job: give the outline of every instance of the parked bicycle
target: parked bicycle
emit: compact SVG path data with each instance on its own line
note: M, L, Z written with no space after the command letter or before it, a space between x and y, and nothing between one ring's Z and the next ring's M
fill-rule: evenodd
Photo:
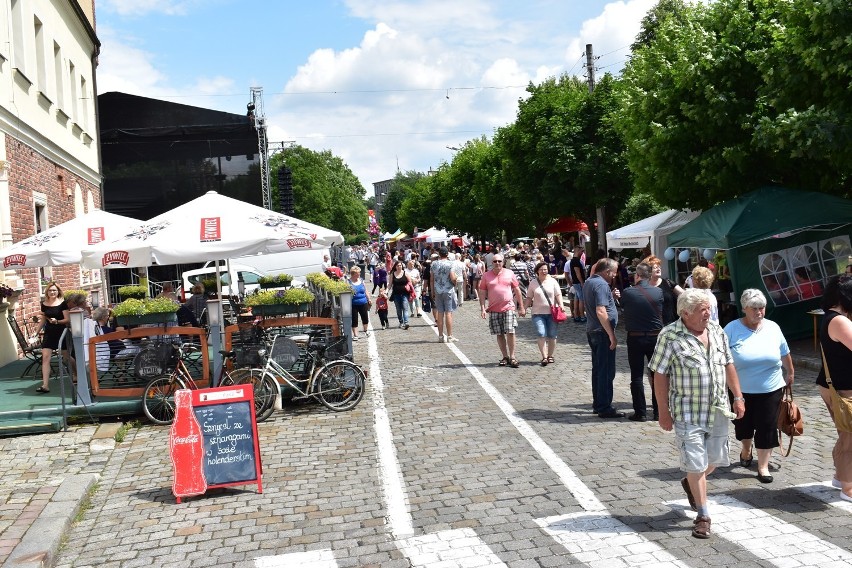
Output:
M332 411L343 411L353 409L362 399L365 388L366 375L360 367L347 359L341 358L328 361L326 355L340 348L347 339L342 336L324 344L309 341L304 354L292 338L282 335L275 335L267 357L265 347L258 348L258 354L266 360L263 368L243 369L244 373L227 377L228 384L241 384L249 381L255 389L255 403L257 420L264 420L272 414L276 397L280 394L281 384L287 385L297 393L294 399L314 398ZM304 372L295 375L290 371L302 359L305 364Z
M193 344L180 345L168 342L155 342L143 348L136 357L134 363L134 372L139 377L155 377L146 385L142 398L144 415L155 424L167 425L173 421L175 412L174 393L180 389L196 390L200 388L192 377L186 365L185 358L193 353L201 351L200 346ZM248 374L249 369L236 369L229 371L223 370L222 381L232 384L242 383L248 379L242 375ZM256 394L255 406L267 404L267 399L258 401Z

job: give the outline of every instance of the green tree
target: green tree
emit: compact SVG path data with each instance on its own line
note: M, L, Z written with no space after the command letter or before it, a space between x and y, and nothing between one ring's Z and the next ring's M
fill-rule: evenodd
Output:
M277 172L283 162L292 170L295 216L300 219L339 231L345 235L356 235L365 232L368 225L367 209L364 202L364 196L366 192L358 179L341 159L327 150L319 152L296 145L270 158L270 179L277 179ZM277 186L272 189L272 203L278 203Z
M439 218L439 202L435 192L435 176L423 176L416 180L413 189L402 203L398 210L397 217L400 226L413 229L413 227L426 228L439 225L443 227L444 225Z
M627 144L629 162L637 190L654 196L662 205L678 208L704 209L763 185L774 183L844 193L849 191L850 121L848 88L850 83L850 20L848 3L832 0L826 3L803 0L780 2L772 0L720 0L710 5L687 5L677 16L661 20L651 41L637 50L624 70L621 93L624 110L617 124Z
M646 194L634 193L628 199L618 216L615 228L625 226L662 212L667 209L658 203L650 196Z

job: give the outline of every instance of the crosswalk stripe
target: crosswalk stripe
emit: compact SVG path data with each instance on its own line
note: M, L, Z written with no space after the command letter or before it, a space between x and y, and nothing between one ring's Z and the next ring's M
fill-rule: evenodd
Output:
M852 553L821 539L815 535L752 506L728 496L716 496L708 500L711 520L711 533L744 548L756 557L780 568L787 568L791 566L826 566L828 562L841 561L847 564L852 564ZM685 499L668 503L681 506L686 513L689 505Z
M794 489L809 496L822 501L847 512L852 514L852 503L839 498L840 490L831 486L831 482L825 482L823 483L817 483L805 484L794 486Z
M255 568L337 568L338 565L331 550L325 549L321 550L285 554L273 556L259 557L254 560Z
M666 551L658 544L649 540L619 520L604 512L580 512L565 515L536 519L540 527L560 544L577 560L592 568L606 568L616 565L617 559L629 559L628 565L635 567L684 568L688 566Z
M400 544L403 552L413 567L444 568L468 568L492 566L506 566L492 550L478 536L473 529L466 528L437 532L401 540Z

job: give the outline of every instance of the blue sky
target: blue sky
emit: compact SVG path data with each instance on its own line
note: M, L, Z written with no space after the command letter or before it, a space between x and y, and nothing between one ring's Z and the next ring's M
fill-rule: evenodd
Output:
M343 159L372 196L372 183L393 177L397 169L425 171L453 158L448 146L456 147L513 121L525 85L567 72L581 76L585 44L593 43L598 73L620 71L644 14L656 3L652 0L525 0L302 0L101 0L96 4L97 32L102 44L98 76L98 92L119 91L242 114L251 98L250 87L263 87L270 142L291 141L316 150L330 150Z

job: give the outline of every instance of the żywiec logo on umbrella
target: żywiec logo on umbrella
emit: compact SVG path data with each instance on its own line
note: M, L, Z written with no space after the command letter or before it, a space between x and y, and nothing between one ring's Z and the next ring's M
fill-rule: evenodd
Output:
M126 251L111 251L104 254L102 258L102 267L113 266L127 266L129 262L129 253Z
M291 238L285 240L290 249L307 248L312 248L312 241L308 239L304 238Z
M3 263L4 269L13 266L20 266L22 267L26 265L26 254L13 254L5 257Z

